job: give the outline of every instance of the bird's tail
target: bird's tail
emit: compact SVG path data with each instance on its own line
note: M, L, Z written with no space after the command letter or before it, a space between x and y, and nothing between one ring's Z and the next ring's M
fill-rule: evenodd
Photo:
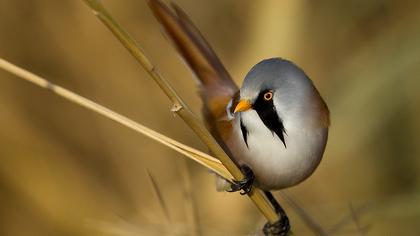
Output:
M211 100L215 97L225 96L230 98L234 95L238 88L221 62L213 50L186 14L175 4L171 3L172 10L159 0L149 0L148 3L154 14L163 27L166 33L193 72L198 78L200 82L202 97L206 100ZM210 101L204 101L205 103Z
M159 0L149 0L148 3L154 14L163 27L168 36L200 82L199 87L199 91L203 102L202 113L207 127L213 136L229 156L233 156L229 148L228 142L233 127L231 121L228 121L226 110L230 101L238 95L238 88L225 68L215 53L207 42L185 13L177 6L173 2L171 5L172 9L169 8Z

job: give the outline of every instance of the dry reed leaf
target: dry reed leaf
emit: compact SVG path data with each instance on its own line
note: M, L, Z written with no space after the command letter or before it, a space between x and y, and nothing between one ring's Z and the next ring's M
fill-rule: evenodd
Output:
M1 58L0 59L0 68L13 74L20 78L25 80L45 89L49 90L58 95L72 102L95 112L116 122L148 137L174 150L195 161L223 177L227 179L231 179L233 178L219 160L205 153L181 143L164 135L142 125L126 117L90 100L71 91L54 84L43 78L15 65Z

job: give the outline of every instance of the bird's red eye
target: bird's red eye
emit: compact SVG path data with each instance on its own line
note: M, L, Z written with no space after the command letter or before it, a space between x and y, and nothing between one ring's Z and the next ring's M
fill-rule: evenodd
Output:
M269 101L273 98L273 94L270 90L269 92L266 92L263 97L264 97L264 100Z

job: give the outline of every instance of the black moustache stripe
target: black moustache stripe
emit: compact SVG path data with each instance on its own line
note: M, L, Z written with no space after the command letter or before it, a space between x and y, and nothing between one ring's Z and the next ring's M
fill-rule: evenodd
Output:
M240 126L243 138L245 143L248 148L249 148L247 140L248 135L248 131L244 124L243 125L242 117L240 120Z
M279 138L283 143L286 149L286 145L284 135L286 133L282 120L278 115L275 108L273 103L273 99L272 99L268 101L264 100L263 96L259 96L255 102L253 106L254 110L255 110L266 127L278 136ZM260 94L263 94L267 91L264 91Z

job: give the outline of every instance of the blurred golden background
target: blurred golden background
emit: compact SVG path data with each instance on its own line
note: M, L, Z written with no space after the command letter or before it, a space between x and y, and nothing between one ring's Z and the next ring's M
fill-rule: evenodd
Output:
M312 177L298 186L288 190L313 219L332 235L420 235L420 2L383 0L332 1L275 0L267 1L209 1L177 0L177 4L187 12L208 40L239 85L250 67L266 57L281 57L289 59L300 65L313 80L330 107L332 123L327 149L321 165ZM237 194L215 192L213 177L202 167L139 134L0 70L0 235L186 235L196 230L202 235L251 235L259 232L265 220L248 199ZM14 0L0 0L0 57L12 62L169 136L206 152L205 147L181 120L171 114L169 101L142 69L82 1ZM198 114L200 103L191 73L162 35L159 26L144 1L135 0L103 1L117 20L136 38L156 65ZM276 194L291 218L292 228L296 235L314 235L311 230L284 200Z

